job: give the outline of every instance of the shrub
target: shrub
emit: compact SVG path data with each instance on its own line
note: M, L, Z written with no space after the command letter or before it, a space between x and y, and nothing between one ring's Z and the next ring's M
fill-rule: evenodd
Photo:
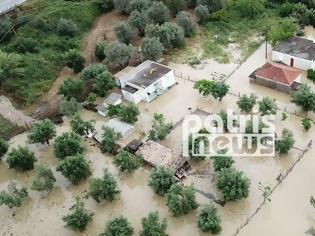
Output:
M203 25L207 23L209 21L210 17L209 11L207 7L203 5L198 5L195 9L195 13L198 19L199 24Z
M262 116L267 115L275 115L277 111L277 107L276 100L268 97L264 97L260 102L259 100L259 112L260 112Z
M113 0L98 0L97 2L101 5L101 9L102 8L104 12L108 12L112 10L113 8L114 10L114 5Z
M0 136L0 160L1 160L3 156L7 153L9 146L6 141L2 138Z
M118 23L114 28L115 34L116 34L116 38L122 43L129 44L133 36L133 33L129 25L123 22L122 23Z
M265 8L266 0L238 0L236 3L236 5L238 9L242 16L243 17L248 17L253 18L258 16L262 14L265 10Z
M71 116L78 112L82 107L80 103L78 103L76 99L72 97L69 101L63 98L60 102L59 105L59 113L63 115L70 116Z
M256 105L256 98L254 94L249 95L251 96L243 95L241 96L237 102L237 104L242 112L244 112L248 113L252 112L253 107Z
M192 37L194 35L196 28L195 24L188 13L184 11L182 11L177 14L176 19L177 24L183 28L184 32L186 37Z
M152 128L149 132L149 139L150 139L154 141L161 141L165 139L170 132L173 125L172 123L167 123L165 119L163 114L155 113L153 119L154 119L153 122Z
M159 40L158 38L154 37L150 38L145 38L142 40L141 47L143 54L145 60L151 60L155 61L159 60L163 53L164 48L162 44Z
M293 146L295 142L292 131L291 131L287 129L283 129L281 136L281 138L277 139L275 143L275 150L280 154L288 154L289 151Z
M73 117L71 121L70 120L70 125L72 129L73 132L79 135L87 135L94 132L95 130L94 126L95 122L94 120L87 121L83 121L78 113L76 113Z
M18 54L12 53L8 53L2 52L0 49L0 85L4 82L8 80L12 80L17 79L23 77L24 73L23 62L22 57Z
M123 236L129 236L133 235L134 231L130 223L129 223L127 218L120 216L110 221L106 224L104 232L99 235L100 236L112 236L116 235Z
M234 163L234 160L229 156L214 156L213 158L212 156L213 163L213 167L216 173L222 170L223 169L228 169L232 167Z
M75 73L77 73L81 72L84 67L85 59L80 53L81 52L75 49L70 49L65 55L65 63L68 67L73 69Z
M174 183L174 172L170 169L166 167L159 167L152 169L150 173L149 181L148 185L154 190L154 192L162 196L164 196L169 190Z
M9 18L3 18L1 19L0 20L0 39L4 40L2 41L6 41L8 40L12 37L14 32L13 33L12 27L13 29L14 25L11 19Z
M98 42L95 46L95 56L100 60L104 60L106 57L106 52L108 48L108 43L105 41L100 41L102 42Z
M170 189L168 193L166 195L167 205L169 209L169 211L174 215L172 216L178 217L187 214L198 207L198 205L195 199L195 190L192 186L186 187L185 187L180 184L173 184Z
M113 88L114 88L115 84L112 74L108 71L104 71L103 73L99 74L96 78L95 84L93 86L93 91L98 95L103 97L107 95L109 90Z
M113 153L116 148L116 143L114 143L122 137L120 133L116 133L113 129L105 126L103 126L102 140L101 145L101 149L103 152L112 153Z
M21 53L28 53L26 52L33 53L38 53L40 50L38 44L38 43L35 39L23 37L18 37L15 42L14 42L12 46L16 52Z
M67 36L72 37L78 32L78 28L76 24L71 20L68 20L61 18L58 23L57 30L58 33L63 36Z
M13 181L10 181L8 185L8 187L7 191L4 191L4 190L0 192L0 206L3 205L7 205L9 208L20 207L23 201L27 196L28 198L28 193L26 187L22 187L19 189L18 190L17 183Z
M76 201L76 202L70 209L71 213L67 215L62 218L63 220L66 224L65 226L70 229L76 231L81 231L85 230L88 224L92 219L93 214L88 212L85 208L84 204L81 200L77 198Z
M302 120L302 125L305 131L307 131L312 127L313 123L313 121L311 119L305 118Z
M126 151L120 151L116 157L115 157L113 162L116 167L119 168L120 172L127 173L132 173L141 165L142 161L142 159Z
M167 226L166 219L165 219L160 223L159 215L158 212L153 212L149 213L148 217L142 219L142 229L139 234L139 236L167 236L166 231L165 233Z
M89 193L94 200L99 203L104 200L108 201L112 202L111 201L115 200L116 195L120 192L117 187L117 183L112 174L106 169L104 169L104 174L102 178L95 178L91 180L89 189Z
M216 234L220 233L222 229L221 226L221 219L219 215L218 214L216 206L212 204L211 204L204 207L199 214L197 218L197 224L199 228L202 232L211 232L212 234Z
M82 92L83 91L84 83L82 80L77 80L70 78L66 78L63 82L61 86L59 88L58 94L63 95L65 99L69 100L68 101L72 98L74 98L77 100L79 100Z
M59 163L56 169L62 173L62 175L66 177L73 184L77 185L80 181L85 179L89 177L91 175L91 171L88 163L81 154L76 156L69 156L63 160Z
M69 156L74 156L83 153L84 149L81 144L81 141L79 136L73 133L63 133L62 135L57 137L54 142L54 152L57 158L63 159Z
M237 171L233 168L230 168L226 169L222 169L218 172L217 177L217 182L216 184L218 189L222 191L224 201L233 201L238 200L243 198L247 198L247 197L249 193L250 181L247 177L243 175L243 172Z
M315 70L311 69L308 69L307 72L307 78L314 82L315 84Z
M81 71L80 76L83 80L90 80L95 79L101 74L107 71L107 67L103 64L99 63L97 64L92 64L88 66L87 66Z
M17 148L13 148L8 154L8 156L6 160L9 165L10 168L14 168L24 170L22 171L30 170L34 168L34 164L36 161L35 155L34 154L29 148L25 147L20 147L20 146Z
M49 144L49 140L54 138L56 135L55 127L53 123L48 119L44 119L46 120L36 122L32 125L31 129L28 135L28 140L32 143L40 143L44 144L45 143Z
M49 168L42 165L37 165L35 168L35 176L32 183L32 190L43 192L50 192L53 188L56 181L55 176L54 178L53 172Z

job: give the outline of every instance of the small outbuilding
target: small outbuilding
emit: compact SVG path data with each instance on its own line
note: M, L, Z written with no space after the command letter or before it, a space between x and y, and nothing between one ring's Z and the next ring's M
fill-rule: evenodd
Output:
M165 91L176 83L175 78L174 71L170 68L164 65L157 63L153 61L147 60L138 66L130 70L129 69L127 73L123 73L120 77L116 78L116 82L121 88L124 99L128 101L136 104L140 102L140 101L149 102L165 92Z
M282 63L292 67L295 67L302 70L315 69L315 43L311 40L306 39L298 37L292 37L279 43L273 48L272 53L272 59L273 61Z
M276 63L268 62L256 70L250 75L251 81L256 83L282 92L289 93L295 91L299 88L301 79L302 71L291 67Z

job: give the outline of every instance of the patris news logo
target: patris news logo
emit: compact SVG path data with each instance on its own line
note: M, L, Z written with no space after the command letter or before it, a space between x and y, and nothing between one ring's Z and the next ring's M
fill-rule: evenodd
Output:
M228 110L205 117L201 117L197 115L191 115L183 121L183 155L187 157L200 157L223 156L242 156L246 157L251 156L255 157L268 156L275 156L275 128L274 124L275 116L273 115L259 116L258 114L244 115L237 115L232 110Z

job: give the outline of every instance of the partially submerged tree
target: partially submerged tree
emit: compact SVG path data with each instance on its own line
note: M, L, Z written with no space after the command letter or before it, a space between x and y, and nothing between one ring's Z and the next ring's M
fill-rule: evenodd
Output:
M34 163L37 161L33 152L28 148L19 146L18 148L12 148L12 149L8 154L8 156L6 160L9 165L9 168L20 169L24 171L34 169Z
M268 35L268 41L270 41L273 46L277 44L279 42L287 39L294 36L296 32L299 28L298 24L295 22L296 20L292 18L280 18L278 22L273 22L272 25L266 26L269 28Z
M2 138L0 136L0 160L1 160L3 156L7 153L9 146L7 142Z
M193 88L198 90L201 95L206 97L210 95L212 90L212 81L208 80L198 80L195 84Z
M70 116L74 115L76 113L80 110L82 109L82 108L81 104L77 102L75 98L70 98L70 100L69 101L63 98L60 102L59 105L59 112L61 115Z
M136 123L138 120L138 116L140 115L140 111L139 111L138 107L131 103L129 103L121 105L118 111L118 114L117 114L120 120L127 123L132 124Z
M257 100L255 95L253 94L252 94L249 96L248 96L244 94L244 95L241 96L237 102L237 104L241 111L244 112L248 113L252 112L253 108L256 104L256 100Z
M89 213L85 208L85 206L83 202L78 198L77 197L76 202L69 210L70 210L70 213L62 218L65 223L66 223L65 227L75 231L84 231L86 228L89 222L93 220L92 219L93 213Z
M162 56L164 48L162 43L160 42L158 38L154 37L148 38L147 37L142 40L142 41L141 47L143 54L145 60L150 60L157 61Z
M229 156L214 156L210 158L213 160L213 167L216 173L224 169L227 169L232 167L234 163L234 160Z
M298 90L298 91L293 94L291 102L293 103L302 109L303 112L315 111L315 93L312 91L310 86L306 84L302 84Z
M272 99L268 97L263 97L263 99L262 100L258 102L259 106L259 112L260 112L262 116L267 115L275 115L277 111L277 104L275 99Z
M87 121L83 121L78 113L76 113L73 117L71 121L70 120L70 125L72 129L73 132L79 135L87 135L94 132L95 130L94 126L95 122L94 120Z
M218 213L216 206L214 204L210 204L202 208L202 209L197 218L197 224L199 229L203 232L209 232L213 234L217 234L221 232L222 228L221 227L221 219Z
M51 169L42 165L37 165L35 168L35 176L33 180L31 189L37 191L41 192L48 193L52 190L56 181L56 180Z
M192 37L194 34L196 29L196 25L195 24L188 13L184 11L182 11L177 14L176 19L177 24L183 28L184 32L186 37Z
M23 201L27 196L28 198L28 193L26 187L21 187L20 190L17 186L17 183L13 181L10 181L7 188L7 191L4 190L0 192L0 206L3 205L7 205L9 208L20 207Z
M211 80L200 80L196 82L194 86L194 89L197 89L201 95L206 96L212 95L213 97L214 98L220 100L218 101L222 101L223 97L228 93L230 86L225 83L225 81L221 80L217 81Z
M65 55L65 64L70 68L72 68L75 73L77 73L81 72L84 67L85 62L85 58L79 53L81 52L75 49L70 49Z
M198 205L195 199L195 190L192 186L186 187L180 184L173 184L169 191L166 195L167 205L169 209L169 211L174 215L172 216L178 217L187 214L198 207Z
M309 128L310 130L314 122L310 119L308 118L304 118L302 121L302 125L305 131L309 131Z
M66 78L63 82L61 86L59 88L58 94L63 95L65 99L70 100L70 98L74 98L77 100L79 100L82 92L83 91L84 83L82 80L78 80L70 78Z
M142 162L142 158L134 155L126 151L120 151L116 157L115 157L113 162L116 167L119 168L120 172L125 173L132 173L140 166Z
M243 198L247 198L247 197L249 193L250 182L249 178L245 177L243 172L239 171L238 172L234 167L226 169L221 169L218 173L216 179L217 177L217 182L216 184L218 189L222 191L222 193L224 201L232 201L239 200Z
M116 146L116 141L120 139L123 136L119 133L116 133L113 129L109 127L103 126L102 140L101 143L101 150L104 152L111 153L115 150L117 145Z
M73 156L75 155L82 154L84 150L84 149L81 144L81 139L77 134L71 133L63 133L62 135L57 137L54 142L54 152L57 158L63 159L69 156Z
M151 170L148 184L154 191L156 193L162 196L164 196L169 190L174 183L174 171L169 168L165 167L158 167Z
M142 219L142 229L139 234L139 236L168 236L167 232L166 234L167 223L165 218L160 224L160 221L158 212L153 212L149 213L148 217Z
M104 173L102 178L95 178L91 180L89 188L89 193L92 198L97 202L99 203L105 200L111 202L115 199L116 195L120 192L118 188L117 183L113 176L108 170L109 169L104 169Z
M57 171L61 172L63 176L65 176L71 183L75 185L79 184L80 181L88 178L91 174L90 166L89 165L82 155L78 155L76 156L69 156L60 162L57 167Z
M99 236L122 236L132 236L134 232L133 228L132 227L127 218L120 216L110 221L106 224L105 229Z
M276 140L275 145L275 150L280 154L288 154L289 151L293 146L295 142L292 131L291 131L288 129L283 129L281 136L281 138Z
M172 123L166 122L166 121L163 114L155 113L153 119L154 117L152 128L149 132L149 139L153 140L154 141L161 141L165 139L170 132L172 127Z
M115 87L115 82L113 78L113 75L108 71L104 71L104 72L96 77L96 80L94 85L93 86L93 91L98 95L102 97L105 97L111 89Z
M55 127L53 123L48 119L44 119L46 120L36 122L34 123L33 124L30 131L28 135L28 139L30 143L40 143L44 144L45 143L49 144L50 140L54 138L56 135Z

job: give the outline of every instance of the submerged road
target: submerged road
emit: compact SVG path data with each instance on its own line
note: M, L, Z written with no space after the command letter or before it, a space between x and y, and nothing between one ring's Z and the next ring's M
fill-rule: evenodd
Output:
M0 15L1 15L9 11L15 7L16 6L25 2L27 0L0 0Z

